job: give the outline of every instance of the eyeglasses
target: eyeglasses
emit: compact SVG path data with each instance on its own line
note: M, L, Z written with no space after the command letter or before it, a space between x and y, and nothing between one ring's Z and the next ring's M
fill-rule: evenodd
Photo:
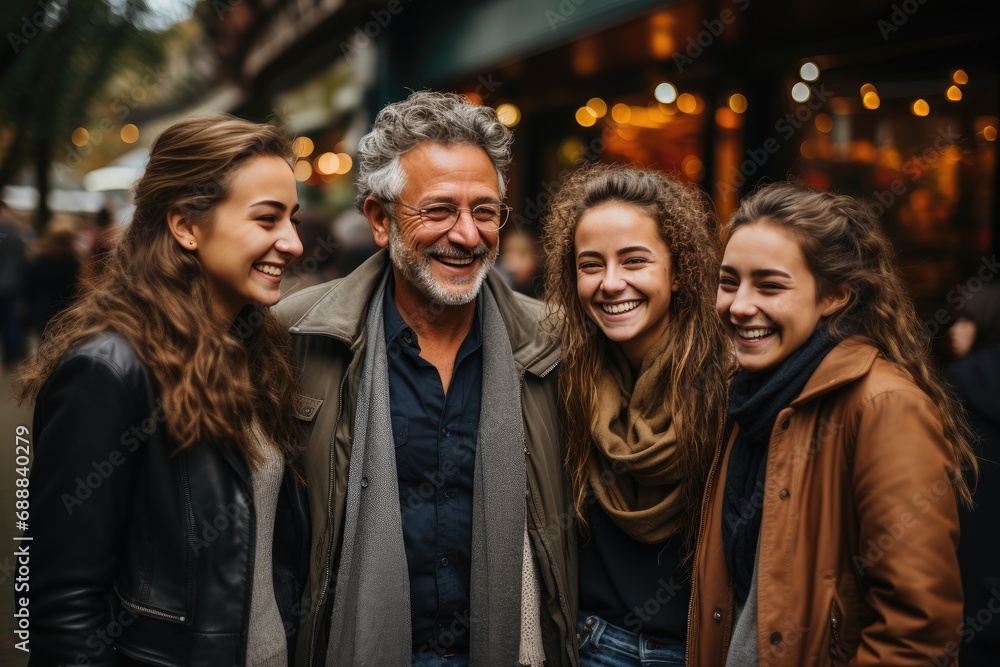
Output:
M471 208L459 207L449 203L436 203L423 208L414 207L400 202L390 201L391 204L401 206L417 213L421 224L430 231L443 232L450 230L458 222L461 211L469 211L474 223L479 230L486 232L494 232L502 228L509 218L511 207L496 203L482 204Z

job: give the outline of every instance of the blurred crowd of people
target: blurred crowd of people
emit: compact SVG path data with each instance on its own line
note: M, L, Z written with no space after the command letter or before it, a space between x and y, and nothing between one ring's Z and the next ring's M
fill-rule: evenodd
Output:
M107 244L104 230L110 230L108 212L91 218L60 216L53 219L39 236L0 200L0 343L4 368L11 368L24 357L33 341L35 345L51 318L71 302L84 266L91 267Z

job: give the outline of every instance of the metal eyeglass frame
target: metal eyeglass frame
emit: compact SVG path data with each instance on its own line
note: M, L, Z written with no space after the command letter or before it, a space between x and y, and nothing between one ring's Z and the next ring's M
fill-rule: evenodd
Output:
M433 204L421 209L401 202L388 200L384 202L396 206L401 206L417 213L420 223L430 231L439 232L447 232L458 223L461 211L469 211L472 221L479 230L485 232L495 232L500 230L510 218L511 207L501 203L496 205L500 210L500 224L494 227L484 227L476 221L474 211L482 206L491 206L495 204L484 204L474 207L458 207L452 204L444 202ZM446 227L440 229L429 226L425 220L426 212L433 208L447 208L454 209L452 223Z

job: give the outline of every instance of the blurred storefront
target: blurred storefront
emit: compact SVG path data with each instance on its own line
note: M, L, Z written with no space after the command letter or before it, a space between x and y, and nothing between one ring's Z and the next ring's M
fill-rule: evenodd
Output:
M248 114L276 108L301 137L298 173L309 196L331 208L349 207L353 153L376 110L420 87L459 91L495 108L517 130L510 194L517 226L537 231L549 197L567 172L585 161L625 162L666 170L702 187L713 198L722 221L758 183L790 177L863 198L885 221L922 312L932 312L991 259L996 246L997 8L993 3L862 0L806 3L752 0L653 2L646 0L502 0L420 3L415 0L335 3L328 0L304 0L284 4L279 28L258 31L258 44L284 30L276 48L250 45L242 62Z

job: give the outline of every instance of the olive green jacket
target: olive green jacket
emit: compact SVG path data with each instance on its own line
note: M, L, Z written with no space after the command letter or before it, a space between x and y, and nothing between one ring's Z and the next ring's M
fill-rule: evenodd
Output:
M388 255L383 249L347 277L307 289L284 298L275 311L289 327L294 354L301 372L300 394L295 395L295 413L305 426L306 447L303 458L308 484L312 531L309 575L302 605L297 660L298 667L322 667L326 656L335 579L340 555L357 392L361 383L366 336L364 326L370 299L388 265ZM542 583L542 626L547 667L577 664L575 617L577 606L577 544L568 482L563 471L556 368L561 359L558 341L541 329L542 303L513 292L494 271L484 284L494 296L509 332L515 365L519 369L525 436L528 527Z

